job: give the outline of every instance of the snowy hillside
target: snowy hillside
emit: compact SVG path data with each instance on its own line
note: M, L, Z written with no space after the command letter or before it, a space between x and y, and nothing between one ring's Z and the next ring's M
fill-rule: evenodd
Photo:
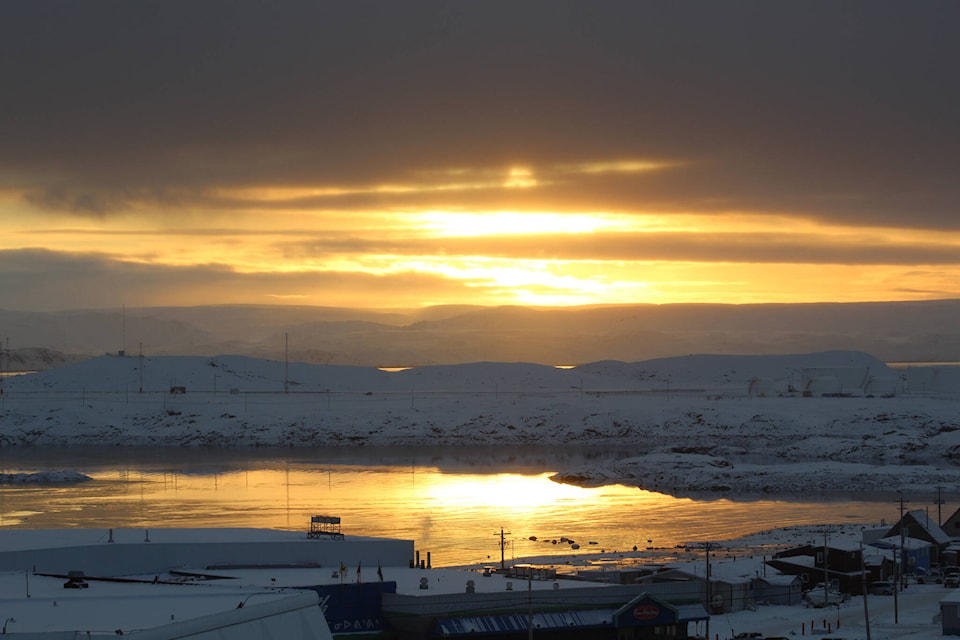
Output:
M233 388L241 392L386 392L390 391L525 392L576 390L593 391L648 391L672 386L676 388L707 388L739 395L748 395L751 380L762 377L786 391L791 382L798 386L805 370L831 370L838 373L856 369L855 378L896 376L896 372L872 356L858 352L834 351L812 354L777 356L735 356L703 355L667 358L634 363L603 361L566 369L536 364L491 362L428 366L392 372L370 367L292 363L238 356L98 357L67 366L10 379L6 384L12 392L56 391L61 392L81 391L111 393L142 390L146 392L169 391L170 386L183 386L194 392L225 392Z
M604 361L566 369L523 363L478 363L387 372L375 368L276 362L239 356L199 357L101 357L42 372L5 379L0 403L0 446L308 447L483 444L516 448L526 445L618 446L623 458L607 465L562 470L557 479L578 484L626 483L680 495L750 493L771 494L868 490L895 485L960 486L960 475L951 463L960 458L960 367L893 369L865 353L837 351L789 356L692 356L631 363Z

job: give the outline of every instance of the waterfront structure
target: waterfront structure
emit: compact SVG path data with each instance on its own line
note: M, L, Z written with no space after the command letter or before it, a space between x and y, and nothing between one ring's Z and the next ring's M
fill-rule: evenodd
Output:
M421 561L412 541L354 536L310 536L306 527L302 532L253 529L207 529L0 531L0 564L3 610L11 612L6 627L26 636L53 632L97 636L136 629L139 637L159 640L280 637L293 639L357 636L405 638L486 634L497 638L526 637L533 628L540 638L594 637L603 638L688 637L688 626L708 620L696 583L620 585L569 579L530 565L482 571L432 567ZM57 608L56 621L42 613ZM16 589L23 583L35 593Z

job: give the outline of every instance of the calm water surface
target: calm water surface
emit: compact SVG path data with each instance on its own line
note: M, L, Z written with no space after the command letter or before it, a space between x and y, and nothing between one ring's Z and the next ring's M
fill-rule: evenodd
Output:
M533 448L517 451L483 447L449 449L370 448L347 450L140 450L134 449L0 450L0 470L6 473L64 469L83 472L95 480L75 485L0 485L0 528L253 527L306 530L311 515L340 515L344 534L411 538L422 555L430 552L434 566L500 562L500 531L504 531L506 559L547 554L571 556L599 551L673 547L690 542L726 540L765 529L799 524L892 522L899 516L895 496L878 500L805 498L810 502L705 500L680 499L621 485L587 489L554 483L548 477L555 471L616 457L616 451ZM565 536L581 544L579 552L551 542Z

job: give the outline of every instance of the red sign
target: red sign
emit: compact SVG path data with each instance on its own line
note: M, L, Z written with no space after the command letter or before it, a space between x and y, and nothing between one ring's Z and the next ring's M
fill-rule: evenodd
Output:
M658 617L660 612L659 608L655 605L647 604L645 605L638 605L633 611L633 617L639 621L645 621L652 620Z

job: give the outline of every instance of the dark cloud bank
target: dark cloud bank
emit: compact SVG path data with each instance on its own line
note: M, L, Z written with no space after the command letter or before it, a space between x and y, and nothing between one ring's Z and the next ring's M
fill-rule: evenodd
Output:
M539 202L576 202L595 210L666 209L788 211L840 222L957 229L960 86L954 79L960 44L955 34L960 8L955 2L743 3L443 2L258 3L248 2L40 2L9 3L0 27L0 67L5 87L0 113L0 185L23 193L36 205L104 216L141 201L162 202L173 208L201 200L208 188L251 184L366 185L408 179L418 171L458 167L485 168L631 158L683 161L685 167L642 178L624 175L602 181L572 180L528 194ZM479 193L474 204L497 203L498 195Z

